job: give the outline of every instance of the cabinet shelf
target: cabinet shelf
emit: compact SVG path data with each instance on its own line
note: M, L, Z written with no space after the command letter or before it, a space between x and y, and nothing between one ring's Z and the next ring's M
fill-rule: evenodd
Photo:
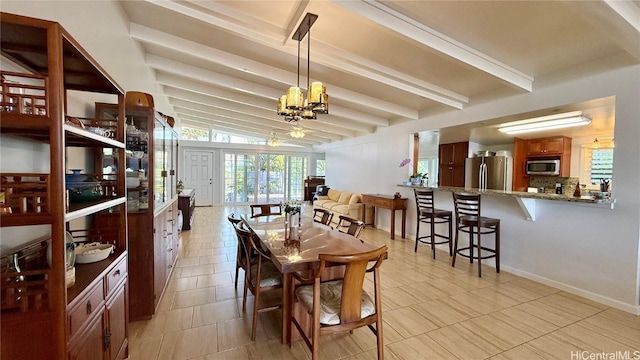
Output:
M90 215L107 209L111 207L126 203L126 197L119 197L106 200L100 200L89 202L82 203L78 204L71 204L69 207L69 212L65 216L65 221L69 221Z
M67 141L67 146L96 147L108 147L124 149L125 145L123 142L112 139L105 136L94 133L90 131L71 124L64 124L64 128L66 133Z
M116 107L124 111L124 91L59 23L0 12L1 28L2 58L12 61L20 72L2 70L0 82L0 136L11 135L17 146L9 148L3 144L2 151L10 151L15 161L3 163L0 193L4 194L0 230L11 233L12 254L19 254L20 274L3 274L3 279L24 275L26 279L3 287L2 344L0 357L32 359L51 358L59 359L74 358L80 353L87 358L128 358L127 335L128 314L124 311L126 300L127 229L125 177L123 165L125 161L125 140L124 118L101 119L65 117L66 109L80 109L80 115L93 116L83 104L97 97L118 103ZM118 328L120 337L111 336L111 345L88 341L88 322L94 322L93 318L81 324L74 346L67 330L73 319L66 299L87 297L93 289L86 286L108 279L109 262L119 260L118 275L111 294L100 301L117 301L118 309L105 307L105 315L95 326L100 332ZM66 286L65 245L65 230L72 232L84 227L93 238L103 237L115 245L116 253L107 260L93 266L78 265L76 271L76 285L68 290ZM72 162L87 165L86 169L93 169L106 195L98 200L65 206L65 174ZM109 229L92 229L93 224L101 211L118 213ZM48 225L47 240L37 242L35 250L26 254L33 236L41 236L31 225ZM46 169L44 174L21 173L26 167L20 163L22 155L28 155L34 169ZM18 232L4 227L19 226ZM111 166L107 174L102 173L106 166ZM69 90L80 92L69 97ZM73 352L81 348L83 353Z

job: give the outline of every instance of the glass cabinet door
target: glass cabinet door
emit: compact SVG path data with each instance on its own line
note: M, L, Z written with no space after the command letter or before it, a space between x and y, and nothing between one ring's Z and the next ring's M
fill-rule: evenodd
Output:
M164 135L165 137L164 124L156 119L154 123L154 180L155 202L156 206L160 206L167 201L166 184L167 173L166 168L166 157Z

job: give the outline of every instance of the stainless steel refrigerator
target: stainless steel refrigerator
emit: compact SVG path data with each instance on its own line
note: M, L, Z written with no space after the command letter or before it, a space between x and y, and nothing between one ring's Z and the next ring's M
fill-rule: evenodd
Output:
M505 156L479 156L465 159L465 187L469 188L502 190L507 191L512 190L513 158Z

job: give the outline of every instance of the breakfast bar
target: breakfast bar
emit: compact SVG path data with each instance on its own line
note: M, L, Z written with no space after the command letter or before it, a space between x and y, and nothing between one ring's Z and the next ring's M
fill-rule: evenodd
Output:
M437 191L461 192L473 194L477 194L502 197L513 198L517 201L527 220L535 221L536 211L536 201L551 201L563 203L570 205L582 206L586 206L594 208L613 209L616 199L609 197L599 199L589 196L574 197L570 194L533 193L529 192L494 190L489 189L485 190L475 188L457 187L441 186L432 188ZM398 187L424 189L424 187L420 186L404 185L397 185Z

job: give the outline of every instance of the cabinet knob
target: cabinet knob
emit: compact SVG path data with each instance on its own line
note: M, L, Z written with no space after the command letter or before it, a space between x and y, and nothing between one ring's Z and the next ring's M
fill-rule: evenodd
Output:
M170 270L173 266L174 265L168 265L168 267Z
M171 248L169 248L168 251L169 252L173 251L173 249Z
M92 310L92 305L90 299L88 302L87 300L86 309L86 314L91 314Z

